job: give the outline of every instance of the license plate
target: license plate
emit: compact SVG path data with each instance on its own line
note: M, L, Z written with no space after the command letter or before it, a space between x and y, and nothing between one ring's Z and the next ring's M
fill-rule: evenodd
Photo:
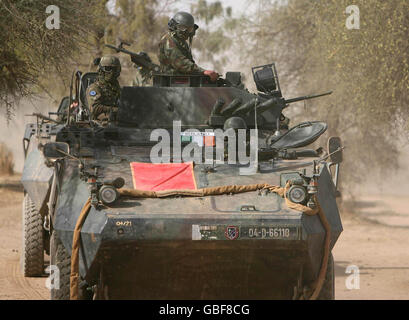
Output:
M298 231L296 227L276 226L251 226L249 227L241 227L240 237L248 239L298 239Z
M192 240L238 240L261 239L299 240L299 232L297 226L263 226L259 225L251 226L229 225L192 225Z

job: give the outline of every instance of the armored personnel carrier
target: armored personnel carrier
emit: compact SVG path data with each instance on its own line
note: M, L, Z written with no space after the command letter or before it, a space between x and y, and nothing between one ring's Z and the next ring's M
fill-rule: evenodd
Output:
M334 299L334 264L331 251L343 229L336 202L338 173L342 157L340 138L330 138L328 148L312 149L306 148L327 130L327 123L320 121L310 121L288 128L282 112L292 102L319 96L309 96L286 100L282 97L275 64L252 68L258 92L252 93L245 89L238 72L230 72L213 84L207 76L153 74L153 87L123 87L116 120L104 126L91 119L85 96L86 89L96 79L97 73L75 73L70 96L63 99L58 111L47 116L37 114L35 123L27 125L24 137L25 164L22 179L25 192L23 207L23 238L22 266L25 277L43 274L45 253L50 255L51 299L268 299ZM75 115L69 107L74 100L79 104Z

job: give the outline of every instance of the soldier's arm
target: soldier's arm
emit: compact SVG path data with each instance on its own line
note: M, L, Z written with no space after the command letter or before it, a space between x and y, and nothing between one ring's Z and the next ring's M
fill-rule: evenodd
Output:
M96 86L91 85L87 90L87 99L90 110L94 116L95 117L103 113L109 113L112 108L113 107L104 104L102 100L102 96L100 91L98 87Z
M181 51L173 42L172 40L168 40L168 43L165 50L169 51L168 52L169 61L172 67L176 70L181 73L203 73L204 69L201 68L196 64L187 58Z

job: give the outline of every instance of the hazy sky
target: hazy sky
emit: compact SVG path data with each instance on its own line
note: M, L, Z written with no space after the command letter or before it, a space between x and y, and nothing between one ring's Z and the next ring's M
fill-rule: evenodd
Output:
M258 5L258 1L256 0L221 0L222 3L224 7L228 7L228 6L232 7L233 11L233 15L237 15L254 7ZM175 7L175 11L179 10L182 11L190 11L190 8L193 3L197 2L197 0L180 0ZM115 0L110 0L107 5L110 9L114 8L115 2ZM207 0L209 4L218 0ZM262 0L260 1L264 1L266 0Z
M224 7L228 7L228 6L232 7L233 11L233 15L244 11L250 9L247 7L252 7L257 4L257 1L241 0L221 0L222 3ZM186 11L190 11L190 7L192 3L197 2L197 0L182 0L180 4L176 5L178 9ZM217 1L218 0L206 0L210 3Z

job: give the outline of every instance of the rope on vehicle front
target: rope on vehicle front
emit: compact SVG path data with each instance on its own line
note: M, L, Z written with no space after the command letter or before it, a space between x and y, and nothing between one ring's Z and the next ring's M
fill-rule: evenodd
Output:
M289 180L285 187L276 186L267 184L237 185L221 186L208 188L204 188L196 190L175 190L153 191L146 191L134 189L120 189L119 192L122 197L143 198L163 198L172 196L201 197L219 195L235 194L266 189L277 194L285 199L286 204L288 208L302 212L308 216L312 216L318 214L320 220L326 232L324 242L323 256L319 273L317 278L313 286L313 291L309 299L313 300L317 299L324 283L327 269L330 252L331 228L329 223L315 195L316 208L310 208L310 207L295 203L289 200L286 195L288 190L292 185ZM89 198L83 207L75 226L72 245L71 265L70 286L70 300L77 300L79 291L79 252L81 244L81 229L87 217L91 207L91 199Z

